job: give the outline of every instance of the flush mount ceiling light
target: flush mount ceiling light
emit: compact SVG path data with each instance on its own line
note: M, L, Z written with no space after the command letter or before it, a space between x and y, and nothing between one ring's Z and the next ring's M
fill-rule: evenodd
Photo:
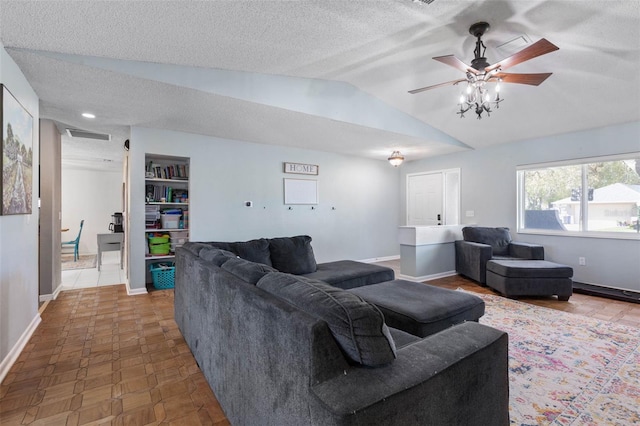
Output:
M94 119L96 116L95 115L91 113L85 112L86 113L82 113L82 116L89 119Z
M388 159L388 160L392 166L397 167L401 165L404 160L404 158L399 151L394 151Z
M492 111L491 107L497 108L502 100L499 95L500 83L512 83L538 86L549 77L552 73L516 74L502 72L506 69L539 56L558 50L559 48L544 38L512 55L492 65L488 63L485 54L486 47L481 38L489 29L490 25L486 22L479 22L469 27L469 33L476 38L476 47L474 51L474 58L469 66L453 55L440 56L433 59L455 68L465 73L467 77L447 82L408 91L413 94L448 85L456 85L460 83L466 83L458 104L460 108L457 114L463 117L466 112L473 109L479 120L485 111L488 117ZM494 85L495 97L491 97L489 86Z

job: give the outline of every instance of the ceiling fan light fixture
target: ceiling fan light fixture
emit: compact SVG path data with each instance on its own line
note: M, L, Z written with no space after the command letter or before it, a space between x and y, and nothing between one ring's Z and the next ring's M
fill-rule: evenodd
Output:
M399 151L393 151L391 155L388 159L389 163L393 166L396 167L400 166L404 160L404 158Z
M489 117L493 107L499 108L499 104L502 100L499 94L499 81L487 81L485 75L481 75L477 80L468 82L466 93L460 96L460 101L458 104L460 108L457 113L462 118L467 111L474 109L478 119L482 119L482 114L486 112ZM492 99L489 88L494 83L495 97Z
M411 95L448 85L456 85L467 82L466 92L462 91L458 104L460 108L457 113L463 118L465 113L473 108L479 120L486 111L488 117L492 111L492 107L499 108L499 103L503 100L500 96L501 83L522 84L537 86L546 80L552 73L517 74L504 72L506 69L542 55L550 53L559 49L554 44L543 38L506 58L492 65L488 63L484 55L486 48L481 37L489 30L490 26L487 22L478 22L469 27L469 33L476 38L476 45L473 59L470 66L453 55L438 56L431 58L465 73L465 78L458 79L447 82L415 89L408 91ZM489 87L495 83L495 96L492 100ZM520 41L527 43L528 39L523 36Z

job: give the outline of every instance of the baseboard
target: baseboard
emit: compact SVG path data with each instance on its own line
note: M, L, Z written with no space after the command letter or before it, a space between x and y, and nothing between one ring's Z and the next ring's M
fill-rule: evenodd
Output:
M400 274L398 276L399 279L401 279L418 282L422 282L457 275L457 273L454 269L454 271L448 271L440 273L422 276L417 277Z
M134 289L131 289L128 280L125 284L126 287L127 295L132 296L144 294L148 294L146 287Z
M63 288L62 284L59 284L56 288L53 293L53 300L56 300L58 296L63 289L62 286Z
M573 281L573 289L574 293L578 293L624 301L636 303L640 303L640 293L635 291L613 288L590 284L577 282Z
M45 294L43 295L39 295L39 302L41 303L52 300L54 299L53 294Z
M400 259L400 255L396 255L392 256L380 257L374 258L358 260L361 262L366 263L371 263L387 261L398 260Z
M39 302L44 302L52 300L56 300L63 286L61 283L54 291L52 294L48 294L40 295L39 298Z
M41 320L39 312L34 318L4 359L0 363L0 384L4 379L26 345L39 324L40 324Z

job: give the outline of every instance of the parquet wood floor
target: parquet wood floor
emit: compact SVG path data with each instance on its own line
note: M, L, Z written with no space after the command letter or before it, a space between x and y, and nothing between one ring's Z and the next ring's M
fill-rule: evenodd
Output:
M521 297L516 300L532 304L544 307L573 313L608 321L640 328L640 304L609 299L582 294L574 293L571 297L569 301L565 302L558 301L556 297ZM460 276L449 277L427 282L429 284L452 289L461 288L465 290L480 293L499 295L500 294L487 287L482 287L473 281Z
M154 291L146 295L127 296L124 285L62 291L58 298L44 306L41 323L0 387L0 422L1 426L24 425L229 425L227 419L194 360L173 319L173 290ZM554 298L521 298L525 302L629 325L640 327L640 305L574 293L569 302L561 302ZM431 281L430 284L453 289L460 288L481 293L494 293L463 277L454 276Z
M3 382L0 386L0 423L4 426L17 425L229 425L228 421L194 360L173 319L173 290L157 291L145 295L127 296L124 285L62 291L56 301L50 301L44 310L41 323Z

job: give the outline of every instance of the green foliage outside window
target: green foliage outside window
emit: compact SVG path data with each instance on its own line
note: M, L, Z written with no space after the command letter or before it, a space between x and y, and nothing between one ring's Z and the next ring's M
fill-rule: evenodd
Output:
M638 232L640 225L640 156L634 154L614 160L592 161L565 165L551 166L542 165L538 168L527 168L519 171L521 202L519 206L520 228L535 229L548 229L572 231Z

